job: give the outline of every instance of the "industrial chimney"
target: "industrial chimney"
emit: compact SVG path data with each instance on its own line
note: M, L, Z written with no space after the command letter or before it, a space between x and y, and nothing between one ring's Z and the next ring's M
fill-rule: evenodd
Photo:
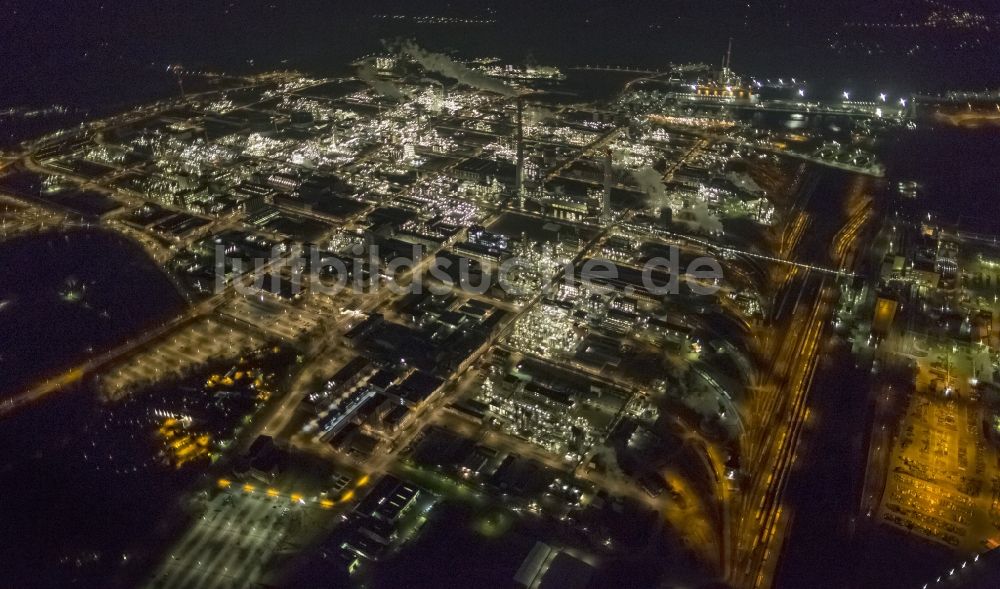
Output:
M524 173L524 133L523 126L524 100L522 96L518 96L517 101L517 111L516 120L517 128L516 132L517 150L516 185L516 189L519 202L519 206L523 209L525 204Z

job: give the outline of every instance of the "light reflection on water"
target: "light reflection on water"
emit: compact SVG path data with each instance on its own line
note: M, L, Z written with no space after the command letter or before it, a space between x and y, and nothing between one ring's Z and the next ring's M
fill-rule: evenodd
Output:
M170 282L136 245L112 233L94 230L74 230L67 233L49 233L19 237L0 244L0 333L4 335L3 356L0 360L0 394L9 394L45 375L69 366L83 355L111 347L150 325L168 318L181 310L183 301Z

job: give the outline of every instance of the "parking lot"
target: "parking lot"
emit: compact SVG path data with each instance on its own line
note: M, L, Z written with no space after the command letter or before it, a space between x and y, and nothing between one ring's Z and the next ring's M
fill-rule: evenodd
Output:
M260 582L269 571L269 565L275 553L291 546L286 537L297 533L303 526L305 507L281 497L272 497L263 492L251 493L238 488L234 491L221 493L206 502L202 515L188 530L150 579L147 586L151 588L197 587L204 588L248 587Z
M153 342L106 371L101 381L102 391L113 400L139 387L171 377L181 376L189 370L211 361L234 357L265 345L264 339L209 317L200 319Z
M1000 474L997 469L997 451L986 442L982 434L979 407L969 399L951 396L922 387L911 399L901 424L900 434L893 447L888 477L878 516L890 525L904 529L936 543L967 551L979 552L1000 538L1000 513L998 509L997 490L1000 486Z
M279 302L269 295L264 295L259 297L236 297L234 301L221 309L223 313L237 320L257 328L286 341L294 341L311 331L319 324L319 318L314 312Z

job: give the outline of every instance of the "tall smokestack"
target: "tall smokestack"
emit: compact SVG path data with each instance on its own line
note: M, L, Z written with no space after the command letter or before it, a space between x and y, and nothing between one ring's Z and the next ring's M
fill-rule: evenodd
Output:
M517 101L517 132L516 130L517 150L516 187L520 207L523 208L525 203L524 186L524 138L523 127L524 101L522 96L518 96Z
M605 152L603 160L604 166L604 175L603 190L601 206L601 217L602 221L606 222L610 221L611 215L611 193L613 182L613 173L612 152L609 147Z
M725 70L728 72L731 68L731 63L732 45L733 39L730 37L729 39L725 63Z

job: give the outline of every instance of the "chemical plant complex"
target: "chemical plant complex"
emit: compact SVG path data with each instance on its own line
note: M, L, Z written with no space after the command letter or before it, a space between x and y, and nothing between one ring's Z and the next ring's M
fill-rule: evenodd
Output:
M935 576L970 576L1000 539L995 316L999 253L992 238L962 234L909 209L916 186L889 186L876 147L881 134L925 117L920 97L880 96L814 103L804 81L745 78L723 66L681 65L645 72L597 65L575 70L453 59L404 42L397 52L359 59L348 76L322 79L288 71L244 77L174 68L177 96L29 141L0 161L0 235L6 241L46 231L111 231L142 250L184 298L181 311L0 398L0 412L11 421L60 396L96 394L101 410L79 422L93 442L64 450L115 485L142 475L157 485L146 536L111 539L99 549L54 546L52 579L103 580L101 586L188 587L441 586L450 570L461 570L463 586L539 587L660 586L772 587L795 574L796 528L812 510L810 485L840 468L858 489L851 504L826 509L832 521L948 552ZM574 85L581 75L615 82L606 95L583 98ZM64 305L87 305L89 285L68 282L60 294ZM857 439L856 461L828 453L826 439Z

